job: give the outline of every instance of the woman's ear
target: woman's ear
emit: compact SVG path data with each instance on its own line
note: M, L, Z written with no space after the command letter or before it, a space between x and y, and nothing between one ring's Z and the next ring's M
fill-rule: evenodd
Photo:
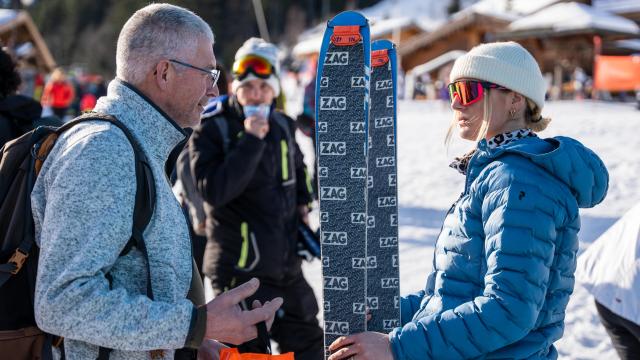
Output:
M520 110L520 109L524 109L526 106L526 98L522 95L516 92L511 91L510 96L511 100L510 105L511 107Z
M520 94L516 92L511 92L511 104L514 105L522 105L525 101L525 97Z
M512 90L511 95L511 104L514 105L524 101L524 97L516 92Z

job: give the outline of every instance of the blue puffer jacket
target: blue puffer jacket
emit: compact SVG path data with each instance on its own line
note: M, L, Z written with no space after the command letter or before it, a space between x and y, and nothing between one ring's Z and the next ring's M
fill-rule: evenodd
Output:
M563 335L565 310L573 289L580 223L578 207L593 207L604 199L608 186L608 173L602 161L591 151L575 140L564 137L543 140L533 136L491 150L483 139L469 164L464 192L448 214L437 242L433 261L434 270L428 277L425 290L401 299L402 327L396 329L389 335L395 359L556 359L557 353L553 343Z

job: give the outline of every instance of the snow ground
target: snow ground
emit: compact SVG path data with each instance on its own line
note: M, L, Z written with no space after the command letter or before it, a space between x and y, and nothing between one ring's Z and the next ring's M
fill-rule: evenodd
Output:
M459 194L463 186L463 176L447 166L454 156L461 154L471 147L471 143L458 140L451 144L448 151L444 148L443 141L450 123L451 112L447 104L437 101L400 101L398 115L398 163L401 294L415 292L423 287L426 276L432 267L431 262L435 241L446 211ZM640 123L640 112L631 104L594 102L590 101L564 101L548 103L543 114L554 119L548 129L540 134L543 138L560 135L573 137L594 150L604 161L610 173L610 183L608 195L604 202L592 209L581 209L582 229L579 234L581 252L585 249L622 215L640 200L640 187L636 178L640 173L640 141L637 134ZM567 309L565 335L556 345L562 359L615 359L616 355L604 329L600 324L592 298L580 284L577 284ZM304 271L320 302L322 285L320 262L304 263ZM305 152L313 152L309 139L299 134L298 141ZM311 157L307 155L305 161L311 161Z

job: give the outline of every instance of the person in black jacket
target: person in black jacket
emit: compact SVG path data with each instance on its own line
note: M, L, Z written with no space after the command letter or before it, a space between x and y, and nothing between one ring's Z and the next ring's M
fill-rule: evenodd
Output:
M204 271L212 280L213 289L217 294L234 287L252 277L260 278L261 287L251 299L265 300L277 295L284 298L284 306L278 311L270 336L278 343L280 352L294 352L297 360L323 359L323 333L316 318L318 307L313 291L302 275L301 258L297 255L296 246L298 221L307 221L308 204L312 201L312 192L300 150L295 140L295 126L293 120L273 108L279 91L277 48L261 39L251 38L239 49L235 57L231 96L220 98L204 110L202 123L194 132L189 143L191 166L198 189L205 201L207 245L204 263ZM240 352L260 352L259 344L249 342L240 347Z
M2 49L0 49L0 148L7 142L20 136L40 125L60 126L62 124L61 120L54 116L41 118L42 108L39 102L27 96L16 94L20 84L21 80L19 73L16 68L16 64L10 55Z

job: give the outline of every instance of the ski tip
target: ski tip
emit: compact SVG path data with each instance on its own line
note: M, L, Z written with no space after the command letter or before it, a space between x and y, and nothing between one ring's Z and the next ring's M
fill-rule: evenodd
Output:
M368 26L368 19L358 12L354 11L344 11L337 15L328 22L328 27L356 25L359 26Z
M384 39L380 39L372 42L372 48L370 48L374 51L379 50L390 50L395 49L396 45L392 42L390 40Z

